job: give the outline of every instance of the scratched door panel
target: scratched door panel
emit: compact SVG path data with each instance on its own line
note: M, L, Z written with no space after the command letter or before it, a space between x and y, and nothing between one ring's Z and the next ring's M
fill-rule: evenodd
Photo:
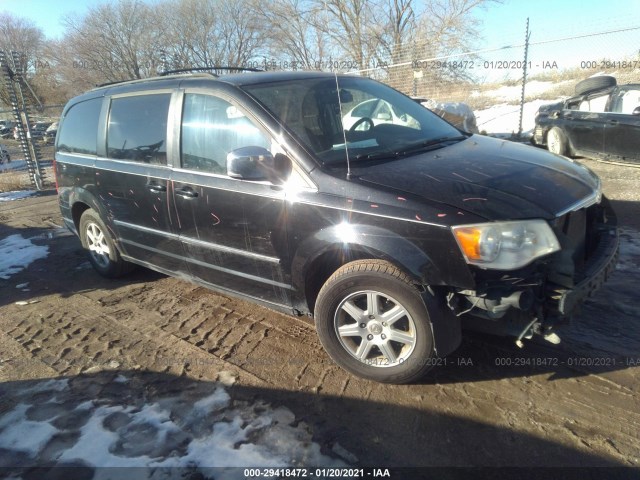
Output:
M267 185L216 177L192 178L192 182L174 181L176 215L191 274L208 283L267 302L290 306L290 276L287 272L288 259L286 239L285 210L284 194ZM190 175L176 172L176 176L182 180ZM179 192L190 191L190 196L181 196ZM199 185L194 182L205 183L210 185Z
M290 306L290 283L287 258L284 191L265 181L245 181L227 177L227 155L235 149L252 146L272 150L273 141L231 98L218 96L208 92L188 91L184 94L180 134L180 164L173 174L173 188L176 219L191 273L202 281L267 302Z
M169 207L172 201L169 185L171 170L167 165L167 122L171 93L129 95L112 98L107 123L106 153L109 160L101 159L96 161L97 171L96 175L99 193L111 216L125 254L150 265L174 272L186 271L182 246L172 224Z

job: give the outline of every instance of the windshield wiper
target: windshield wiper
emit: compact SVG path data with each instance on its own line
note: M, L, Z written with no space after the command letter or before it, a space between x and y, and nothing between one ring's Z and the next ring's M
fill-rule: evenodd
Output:
M404 148L391 151L381 151L364 154L359 154L354 157L355 160L371 160L392 159L418 152L424 150L428 150L450 141L460 141L469 138L466 136L457 136L453 137L445 137L429 140L424 140L415 144L412 144Z
M442 137L430 140L422 141L415 144L409 146L397 152L398 155L405 155L418 152L432 147L437 146L450 141L459 141L469 138L466 136L460 135L462 136L448 137Z

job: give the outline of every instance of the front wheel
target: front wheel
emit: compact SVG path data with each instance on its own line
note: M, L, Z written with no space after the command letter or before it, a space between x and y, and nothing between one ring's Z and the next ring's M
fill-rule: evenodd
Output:
M554 127L547 133L547 142L548 150L554 154L563 155L568 155L568 143L565 135L561 129Z
M95 270L102 275L109 278L115 278L123 275L129 272L133 269L133 265L123 260L102 220L94 210L88 209L82 214L79 224L79 229L80 237L83 247L89 251L89 259Z
M320 340L327 352L338 365L357 376L384 383L409 383L422 377L431 367L434 354L432 330L428 312L417 290L405 274L387 261L363 260L344 265L329 278L320 291L316 303L315 316L316 326Z

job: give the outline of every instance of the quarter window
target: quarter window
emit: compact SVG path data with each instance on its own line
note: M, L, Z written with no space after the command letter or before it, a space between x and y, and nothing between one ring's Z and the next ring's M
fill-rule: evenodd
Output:
M222 99L211 95L195 94L185 94L181 135L181 146L182 168L220 174L226 174L226 159L229 152L241 147L258 146L270 149L270 141L237 107Z
M166 146L167 132L167 119L170 100L170 94L154 94L116 98L112 99L107 134L107 153L109 158L163 165L167 164Z
M624 89L619 91L617 95L613 99L611 111L615 113L626 114L630 115L633 113L634 109L640 106L640 90L635 89Z
M102 98L96 98L76 104L69 109L63 120L59 136L57 149L61 152L78 153L83 154L96 155L97 135L99 119L102 103Z

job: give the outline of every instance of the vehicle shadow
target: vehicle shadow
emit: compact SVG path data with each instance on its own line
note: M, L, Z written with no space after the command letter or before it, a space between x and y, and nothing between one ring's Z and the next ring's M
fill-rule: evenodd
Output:
M265 458L298 467L325 467L340 461L345 466L385 468L422 467L390 478L459 478L484 477L475 468L482 467L489 478L503 478L506 472L497 467L514 467L520 478L537 478L538 473L549 477L553 472L540 467L553 467L566 478L624 478L639 472L620 468L626 466L611 457L592 455L586 451L492 423L483 423L423 408L409 408L364 400L255 386L198 380L166 373L135 370L115 370L35 381L11 381L0 384L3 401L0 416L0 428L5 440L0 442L0 475L26 479L58 478L72 470L74 479L91 478L98 474L111 478L132 478L132 470L114 468L119 465L135 465L154 464L154 478L242 478L215 471L211 477L204 470L196 477L199 467L210 466L260 467ZM207 454L195 459L189 454L203 444L208 446ZM192 463L186 468L162 468L178 464L181 457L189 457ZM30 437L27 441L18 434L28 427ZM587 468L597 468L602 477L593 477ZM138 467L135 478L149 478L140 472ZM314 455L312 442L321 448ZM80 452L91 452L91 457L83 457ZM228 438L221 432L232 431ZM91 449L82 442L91 442Z
M64 298L84 292L96 290L110 291L125 286L153 282L166 276L144 268L137 268L124 278L108 279L100 276L89 263L87 251L82 247L79 239L65 228L28 227L18 228L0 223L0 254L6 258L1 265L6 268L11 266L11 256L16 259L15 266L25 265L24 258L32 256L33 247L47 247L46 256L30 262L26 268L15 268L9 278L0 278L0 306L20 301L28 302L37 301L39 296L57 294ZM19 289L20 284L25 286Z

